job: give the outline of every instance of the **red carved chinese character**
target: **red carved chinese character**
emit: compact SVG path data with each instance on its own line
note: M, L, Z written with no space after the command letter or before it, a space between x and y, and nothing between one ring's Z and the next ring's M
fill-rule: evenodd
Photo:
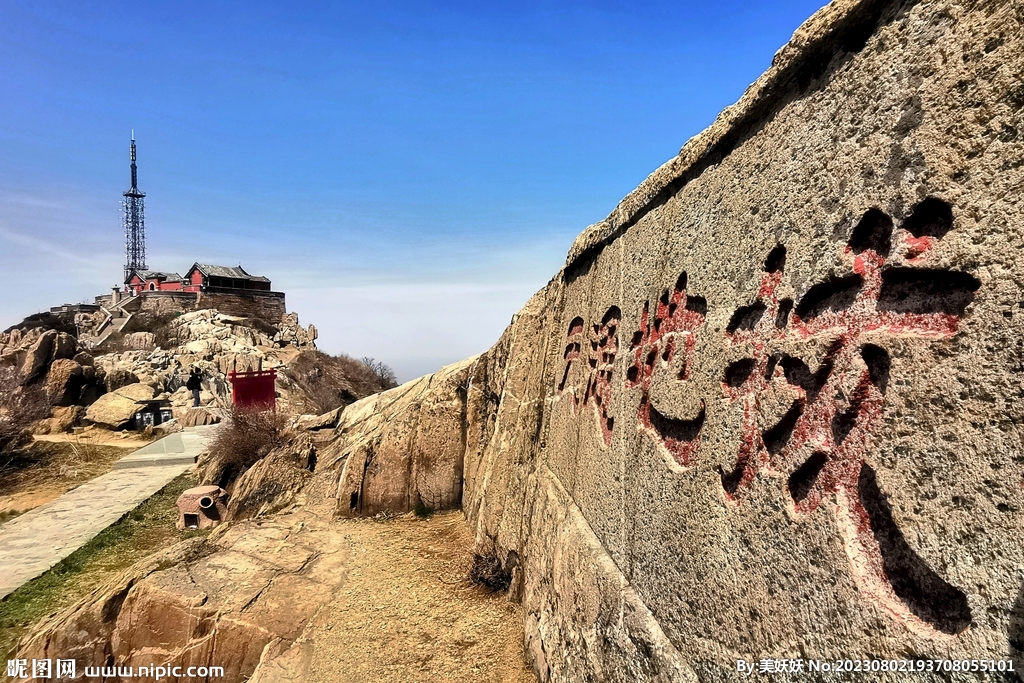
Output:
M698 296L688 296L686 291L687 277L683 272L670 294L666 289L658 301L653 321L650 320L649 302L645 304L641 314L640 329L634 335L630 348L633 353L633 362L627 373L625 388L641 387L642 392L638 414L639 425L653 434L679 465L689 467L699 447L699 438L705 416L704 405L695 419L686 420L667 417L652 405L650 398L651 383L657 366L668 368L672 363L676 352L681 350L683 357L677 378L681 380L689 379L695 345L695 332L704 323L707 306L706 300Z
M577 396L577 387L572 381L572 366L583 354L582 348L585 323L582 318L576 317L570 323L563 357L566 363L558 389L558 396L568 400L572 414L576 415L583 405L590 403L595 405L599 428L606 446L610 444L614 425L614 418L608 415L612 397L611 386L615 358L618 350L618 329L621 318L620 310L613 306L606 312L601 323L593 325L586 357L586 387L581 398Z
M728 330L732 343L749 345L753 356L730 365L722 385L727 398L744 402L743 439L734 470L721 476L727 497L735 502L759 470L789 474L787 486L794 515L809 515L830 495L835 497L837 521L860 587L911 626L957 634L971 622L965 595L936 575L905 541L865 460L874 435L879 428L891 361L887 350L871 342L886 335L938 338L952 335L980 283L967 273L886 265L892 251L893 223L883 212L874 209L866 213L853 232L844 252L852 267L852 274L814 285L796 306L791 327L785 330L784 302L776 294L781 282L781 266L764 277L756 303L738 310ZM930 199L918 205L897 234L897 258L914 263L952 227L952 211L940 200ZM773 425L757 425L760 402L770 389L788 386L794 401L784 416ZM811 339L825 339L829 348L814 374L803 361L778 351L782 341L795 342Z

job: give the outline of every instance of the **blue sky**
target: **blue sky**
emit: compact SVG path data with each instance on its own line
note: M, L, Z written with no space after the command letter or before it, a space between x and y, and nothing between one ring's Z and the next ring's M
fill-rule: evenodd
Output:
M489 347L518 308L557 271L573 238L586 226L605 217L618 201L739 96L822 0L612 3L298 3L232 2L53 3L6 1L0 4L0 267L7 278L0 305L0 328L58 303L88 300L119 282L124 255L119 202L128 182L128 139L133 127L139 144L139 187L147 193L148 266L182 273L195 261L237 265L271 278L303 322L318 325L322 350L383 358L406 380Z

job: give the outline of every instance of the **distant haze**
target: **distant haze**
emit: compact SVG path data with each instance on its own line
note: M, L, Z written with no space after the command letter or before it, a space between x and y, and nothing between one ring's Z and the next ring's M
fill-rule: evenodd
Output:
M183 273L194 261L242 266L272 280L304 322L318 325L322 349L384 360L405 380L490 347L516 310L558 270L576 233L607 215L619 200L740 95L821 1L725 2L593 3L375 3L155 2L95 6L91 3L5 2L0 7L0 268L5 278L0 327L51 305L88 300L120 282L124 253L119 202L129 183L128 140L134 127L139 149L139 187L147 193L148 266Z

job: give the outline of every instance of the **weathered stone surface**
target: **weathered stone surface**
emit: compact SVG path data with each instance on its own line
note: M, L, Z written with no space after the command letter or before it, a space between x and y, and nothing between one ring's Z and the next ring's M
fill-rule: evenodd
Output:
M112 392L126 386L139 382L139 377L130 371L120 368L115 368L106 372L105 379L108 392Z
M221 421L220 415L205 408L201 407L191 407L186 410L181 420L182 426L186 428L190 427L216 424Z
M19 658L76 658L80 672L87 666L103 666L110 655L122 666L147 666L155 661L170 666L224 666L224 681L245 681L262 659L269 659L268 645L276 652L285 651L342 581L347 554L343 539L329 532L324 522L313 513L280 516L268 521L221 526L207 538L184 541L141 562L100 587L78 605L56 615L19 645Z
M336 427L344 410L344 407L340 407L321 415L298 415L293 422L293 428L297 431L316 431L326 429L332 429Z
M503 337L472 369L466 410L463 508L477 532L478 552L498 557L513 572L513 593L524 601L529 649L542 680L734 680L736 660L930 657L960 659L1019 657L1020 627L1009 607L1020 603L1022 440L1020 291L1024 286L1024 213L1017 188L1024 185L1024 98L1016 97L1024 64L1021 3L900 3L833 2L803 27L746 96L573 244L564 270L519 313ZM411 402L388 415L390 449L375 477L400 490L408 475L419 406ZM356 445L378 428L341 419L339 438ZM430 400L424 378L396 390ZM345 467L355 469L373 449L352 449ZM342 512L354 487L337 489ZM895 674L889 680L921 680L921 673Z
M156 394L155 390L149 385L138 383L134 383L123 386L113 391L114 394L136 401L141 401L150 400L154 398Z
M227 375L233 370L241 372L259 369L283 369L288 361L295 358L296 349L316 348L308 332L298 325L298 318L293 314L279 318L281 325L274 325L262 317L257 318L225 315L212 307L186 312L171 320L163 338L176 340L177 344L170 348L152 348L155 342L151 332L131 333L125 337L129 345L137 348L97 356L93 362L108 377L108 391L135 382L151 385L160 394L166 394L176 409L192 406L192 395L183 388L193 367L201 371L204 376L202 405L229 405L231 390ZM278 388L280 409L292 412L307 402L304 396L292 394L303 390L286 381L282 373ZM287 334L276 340L272 338L278 328Z
M325 445L318 458L323 468L340 470L337 486L337 513L344 515L369 515L382 510L409 511L420 505L436 510L457 508L461 502L463 447L461 426L465 415L465 386L477 359L473 358L444 368L435 374L359 401L347 407L341 415L336 431L337 438Z
M127 347L135 349L150 349L155 347L155 335L150 332L134 332L124 335L124 343Z
M46 390L51 403L56 406L70 406L76 403L85 383L85 379L82 366L70 359L58 359L51 364L47 374L46 383Z
M302 490L311 478L311 465L315 463L315 448L307 441L299 439L289 445L275 450L248 469L235 482L228 504L228 519L234 520L265 516L303 500Z
M39 336L31 346L25 351L20 370L22 377L31 380L43 376L52 356L55 341L59 334L54 330L48 330Z
M73 336L63 332L59 332L54 339L51 355L51 362L62 359L72 359L78 352L77 342Z
M87 408L85 418L92 423L110 429L118 429L126 425L140 408L135 399L127 397L115 392L102 395Z
M453 484L441 497L461 501L481 554L497 558L512 574L511 595L524 604L527 650L542 681L734 681L737 659L1022 659L1022 462L1024 318L1019 301L1024 282L1024 214L1018 189L1024 185L1024 30L1021 4L842 0L815 14L742 99L573 243L564 269L516 315L499 342L484 355L348 407L323 451L311 489L333 490L339 515L411 509L432 481ZM938 674L889 672L889 681L944 681ZM423 457L441 458L425 479L416 468Z
M33 434L54 434L71 432L74 427L80 426L85 417L85 409L80 406L71 406L63 407L59 406L53 408L51 417L40 420L32 428Z

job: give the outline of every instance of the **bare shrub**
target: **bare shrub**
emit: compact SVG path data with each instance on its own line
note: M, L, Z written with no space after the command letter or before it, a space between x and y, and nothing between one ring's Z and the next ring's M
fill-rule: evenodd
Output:
M511 583L511 573L505 569L500 560L496 557L476 554L470 572L470 579L475 583L480 584L493 591L504 591L508 589Z
M384 363L378 363L376 367L371 367L364 362L356 360L344 355L332 356L317 350L303 350L288 366L285 373L305 394L315 412L322 414L339 407L348 405L364 397L396 386L393 373ZM387 380L388 372L392 379Z
M32 329L39 329L44 332L50 330L55 330L59 332L63 332L71 335L77 337L77 329L72 317L70 317L66 314L55 314L48 311L29 315L23 321L4 330L6 334L15 329L19 329L26 332Z
M248 317L236 323L237 325L250 328L259 332L272 339L279 333L279 327L260 317Z
M266 457L272 450L287 442L286 427L289 417L283 413L274 410L264 411L248 411L235 408L226 422L217 432L209 447L213 459L217 464L219 471L212 476L221 486L225 486L262 458Z
M33 423L50 415L51 407L46 393L41 385L35 384L23 385L19 374L13 367L4 366L0 368L0 452L19 445L25 430Z
M378 361L371 357L363 357L361 360L362 364L368 368L374 375L382 390L393 388L398 386L396 375L390 367L381 361Z

